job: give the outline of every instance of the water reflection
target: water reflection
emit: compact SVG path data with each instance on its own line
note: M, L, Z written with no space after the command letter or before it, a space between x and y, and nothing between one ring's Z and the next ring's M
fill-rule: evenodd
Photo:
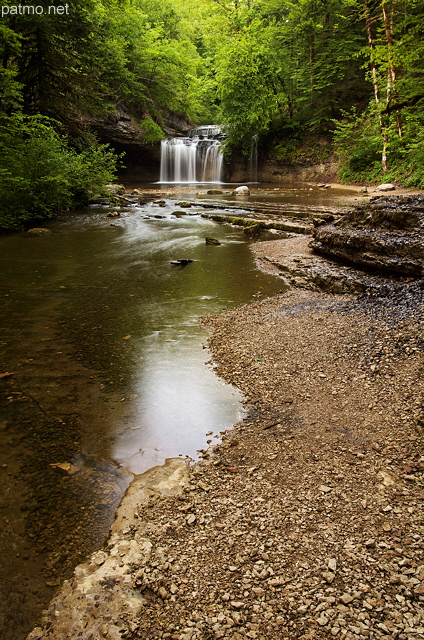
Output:
M248 301L260 290L264 296L273 293L282 286L276 279L256 270L248 245L239 230L219 225L201 217L194 207L189 214L169 200L165 206L150 204L140 208L128 208L110 227L110 220L88 217L57 227L56 232L64 236L75 236L75 226L86 231L73 246L80 266L74 278L78 285L69 299L63 323L81 359L102 374L107 389L118 389L121 396L118 401L111 400L108 416L102 428L83 434L83 447L87 453L114 460L133 473L139 473L171 456L181 454L196 457L197 450L206 446L207 432L218 433L240 419L241 406L239 392L222 383L204 363L209 357L201 345L207 341L207 332L199 325L199 317ZM183 269L173 266L171 262L185 257L193 261ZM207 246L205 240L206 235L214 235L222 244L218 247ZM176 210L185 213L183 217L174 216ZM90 250L83 249L88 242Z
M163 462L166 457L174 456L179 453L195 458L199 447L206 445L205 436L210 431L218 432L237 422L240 416L240 394L234 390L229 393L228 387L218 381L212 371L204 366L205 352L197 346L199 336L195 334L181 335L181 328L172 331L156 332L145 339L145 359L138 372L138 381L134 388L140 401L134 400L133 421L140 426L128 430L116 440L112 456L134 473L139 473L147 468Z

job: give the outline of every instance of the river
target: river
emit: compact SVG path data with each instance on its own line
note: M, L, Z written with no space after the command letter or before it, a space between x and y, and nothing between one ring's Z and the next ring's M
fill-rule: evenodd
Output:
M244 415L240 392L216 378L205 347L208 335L199 318L273 294L281 289L281 281L256 269L247 238L240 229L218 224L200 216L211 206L249 208L258 206L298 217L336 205L347 193L332 189L324 192L302 184L288 188L255 188L256 196L242 199L227 194L198 196L198 186L163 188L164 203L153 202L159 187L153 185L142 203L120 208L120 216L111 219L109 207L94 206L48 224L51 234L32 238L26 233L0 237L0 293L3 303L0 310L0 427L0 475L3 490L0 505L0 632L3 640L20 640L31 627L60 584L89 553L101 547L107 536L116 509L133 476L163 462L168 457L181 456L193 459ZM178 204L181 194L195 203L189 208ZM221 246L207 246L205 236L214 236ZM185 267L171 264L181 259L191 260Z
M197 457L198 452L243 416L240 393L215 377L205 345L208 337L198 318L276 292L282 285L274 278L257 270L242 231L208 221L198 214L205 209L185 209L168 199L164 207L153 203L125 208L118 219L108 218L109 208L94 207L50 224L51 235L36 237L20 234L0 237L1 291L3 302L0 314L1 332L0 372L13 374L0 380L3 387L0 441L3 495L1 506L1 633L3 640L23 637L60 582L82 558L102 545L121 497L134 474L138 474L172 456ZM194 260L183 268L170 263L180 258ZM219 239L220 246L205 245L207 234Z

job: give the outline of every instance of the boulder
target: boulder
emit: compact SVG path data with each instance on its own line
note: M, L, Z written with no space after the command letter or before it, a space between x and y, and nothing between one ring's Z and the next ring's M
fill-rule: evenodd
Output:
M385 183L380 185L379 184L376 188L376 191L392 191L396 189L395 185L394 185L391 183Z
M250 195L250 190L247 186L243 185L245 186L240 186L233 190L232 195L240 196L249 195Z

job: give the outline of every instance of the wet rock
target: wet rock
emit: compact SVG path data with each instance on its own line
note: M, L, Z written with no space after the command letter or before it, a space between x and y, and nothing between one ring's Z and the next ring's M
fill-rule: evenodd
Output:
M217 189L212 189L205 192L209 195L220 195L224 193L224 191Z
M120 213L116 211L112 211L107 214L107 217L111 218L115 218L120 217Z
M79 470L76 466L68 462L64 462L62 463L51 463L50 466L60 472L66 475L75 475Z
M400 230L413 230L418 231L424 229L424 195L411 195L409 196L376 196L372 198L367 202L359 205L345 214L334 226L361 229Z
M178 259L173 261L172 260L170 264L174 266L186 266L194 261L193 259L189 259L185 258L186 259Z
M183 208L188 208L192 207L192 203L185 201L181 201L176 203L177 205Z
M207 245L220 246L221 244L218 240L210 236L206 236L205 241L205 242Z
M262 227L261 223L257 222L256 223L250 224L249 225L244 227L244 234L245 234L252 237L254 236L258 236L260 234Z

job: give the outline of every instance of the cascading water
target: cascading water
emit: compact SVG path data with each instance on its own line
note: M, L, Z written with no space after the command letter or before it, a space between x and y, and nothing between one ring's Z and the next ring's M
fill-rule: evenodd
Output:
M162 139L161 149L160 182L185 182L189 183L198 182L221 182L223 163L223 156L219 146L223 136L220 126L208 125L190 130L186 137Z
M251 143L251 147L249 163L250 182L257 182L258 178L258 135L256 134L252 136Z

